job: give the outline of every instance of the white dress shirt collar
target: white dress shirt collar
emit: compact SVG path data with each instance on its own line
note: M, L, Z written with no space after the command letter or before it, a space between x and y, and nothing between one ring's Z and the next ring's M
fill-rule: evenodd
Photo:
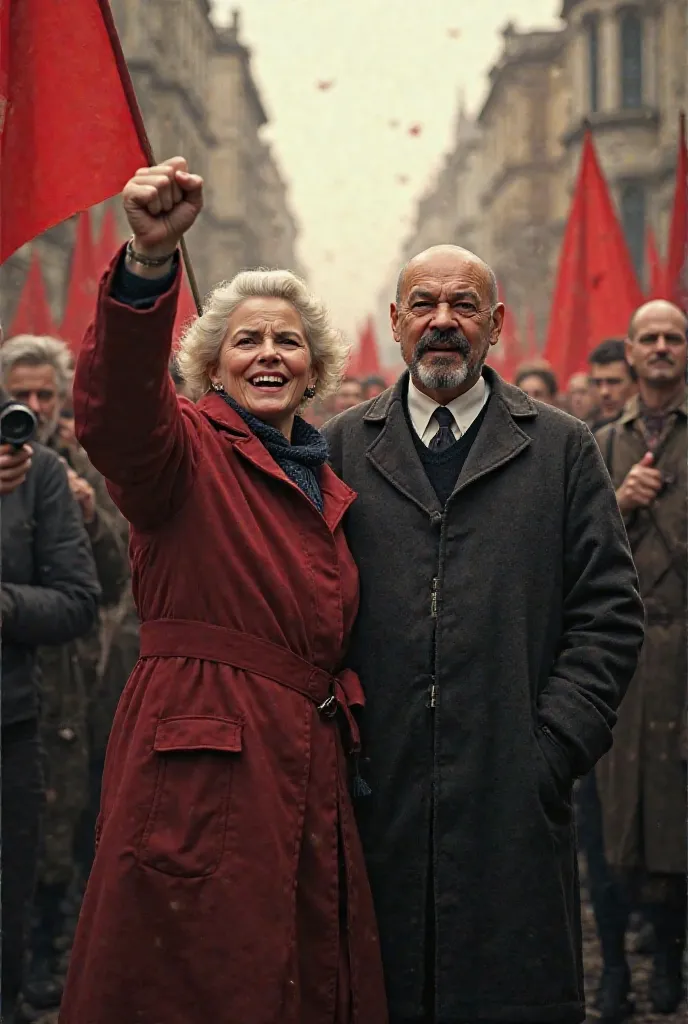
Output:
M481 411L489 395L489 386L482 375L473 387L447 404L448 408L454 417L452 432L457 439L467 431ZM409 377L408 398L408 411L414 429L425 445L429 445L430 441L439 429L434 414L439 404L416 388L413 382Z

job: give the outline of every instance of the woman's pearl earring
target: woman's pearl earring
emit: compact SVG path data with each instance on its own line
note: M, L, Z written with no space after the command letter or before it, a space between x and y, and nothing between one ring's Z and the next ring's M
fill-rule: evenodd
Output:
M223 386L221 382L213 381L211 383L211 387L215 392L222 393L224 390Z
M315 396L316 392L316 387L313 385L309 385L304 391L304 398L311 399Z

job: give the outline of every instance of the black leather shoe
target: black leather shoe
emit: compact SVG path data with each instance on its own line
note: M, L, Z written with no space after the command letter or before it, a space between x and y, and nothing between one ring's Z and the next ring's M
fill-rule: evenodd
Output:
M683 994L682 963L682 952L678 943L675 949L657 951L654 958L653 972L649 987L649 995L651 1006L656 1013L670 1015L676 1011L681 1001Z
M630 971L628 966L604 968L595 1000L595 1006L599 1013L600 1019L604 1024L620 1024L633 1014L635 1006L630 996L631 984Z

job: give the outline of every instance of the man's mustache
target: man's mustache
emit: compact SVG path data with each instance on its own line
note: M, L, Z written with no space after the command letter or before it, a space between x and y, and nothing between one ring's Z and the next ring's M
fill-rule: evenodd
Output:
M440 331L434 328L420 339L416 348L415 357L419 358L429 351L457 351L464 356L469 357L471 350L470 342L460 330Z

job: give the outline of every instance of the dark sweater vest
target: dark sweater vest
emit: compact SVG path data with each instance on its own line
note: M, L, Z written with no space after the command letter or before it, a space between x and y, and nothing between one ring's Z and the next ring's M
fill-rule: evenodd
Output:
M426 474L436 493L439 501L444 506L452 493L472 445L482 424L489 401L489 396L487 401L478 415L467 431L448 448L440 452L431 451L418 436L411 422L406 400L404 406L407 420L413 441Z

